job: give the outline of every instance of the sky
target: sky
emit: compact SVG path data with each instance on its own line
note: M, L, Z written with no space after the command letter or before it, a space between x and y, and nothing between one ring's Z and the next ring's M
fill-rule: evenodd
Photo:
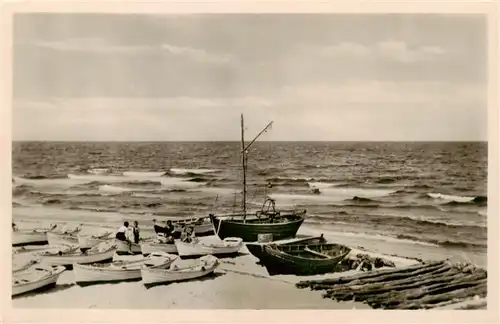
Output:
M244 113L248 138L257 133L270 121L274 121L273 129L260 140L293 141L465 141L487 140L487 23L485 17L474 15L279 14L205 15L17 14L14 20L13 67L13 140L104 141L236 141L240 139L240 114Z

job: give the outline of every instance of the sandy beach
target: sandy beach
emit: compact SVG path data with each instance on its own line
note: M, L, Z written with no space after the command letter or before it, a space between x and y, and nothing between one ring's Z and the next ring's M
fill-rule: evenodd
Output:
M357 272L353 271L312 276L277 275L270 277L265 268L257 264L258 259L249 253L246 247L242 247L238 256L231 258L220 258L221 264L213 275L202 279L157 286L146 289L141 281L94 285L82 287L75 284L72 270L66 270L59 278L56 287L48 291L29 294L13 298L12 302L14 308L57 308L138 309L184 309L188 308L205 309L362 309L370 309L368 305L355 302L335 302L329 299L323 299L321 293L297 288L294 285L301 280L320 279L328 277L343 276ZM14 255L14 263L30 259L34 253L49 249L54 250L54 247L43 246L41 247L28 247L32 252L19 252ZM381 256L394 262L397 268L413 264L416 260L394 257L370 251L371 256ZM113 259L136 259L142 256L129 256L115 255ZM96 228L85 226L85 230L89 233L95 232ZM352 254L368 252L353 248Z

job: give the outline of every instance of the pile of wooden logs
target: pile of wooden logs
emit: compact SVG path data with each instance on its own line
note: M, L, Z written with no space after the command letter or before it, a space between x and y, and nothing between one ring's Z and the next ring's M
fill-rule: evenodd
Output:
M487 293L487 271L470 264L452 264L446 261L433 261L435 262L420 263L406 268L372 271L346 277L331 278L322 280L302 281L295 285L300 288L309 287L313 290L325 290L323 297L343 301L353 300L367 303L373 308L396 309L424 309L433 308L460 302L472 298L485 297Z
M392 261L383 259L378 257L373 257L367 254L359 253L355 255L350 255L339 263L337 267L337 271L357 270L364 271L369 271L375 268L390 267L395 267L395 265Z

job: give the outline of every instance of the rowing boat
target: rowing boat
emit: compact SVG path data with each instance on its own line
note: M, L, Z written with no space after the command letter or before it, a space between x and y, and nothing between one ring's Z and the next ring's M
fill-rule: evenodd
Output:
M312 244L327 243L326 238L325 240L322 234L321 236L297 236L293 238L280 240L275 240L271 242L263 242L265 243L255 242L245 243L246 246L250 253L259 259L261 263L265 263L268 255L264 247L272 244L280 246L283 245L305 245Z
M114 238L110 237L111 232L106 232L105 234L99 235L78 234L77 237L78 243L80 248L83 249L87 249L100 243L113 239Z
M140 243L140 248L143 255L148 255L153 252L163 252L167 253L176 254L177 252L177 248L174 242L166 243L168 242L161 242L158 240L152 240L154 241Z
M270 275L281 274L308 275L324 274L335 271L337 264L345 258L350 252L350 248L342 245L330 243L322 243L318 244L312 244L306 245L302 244L290 245L285 245L269 244L264 247L265 253L267 254L265 259L261 261L267 269Z
M47 230L41 230L35 229L33 230L19 230L12 232L12 246L35 245L43 245L48 243L47 235Z
M148 288L155 285L187 280L204 277L214 272L220 263L215 256L209 255L198 258L195 264L186 266L181 263L174 264L168 269L158 269L147 267L141 268L142 283Z
M62 265L70 267L74 263L85 264L89 264L99 262L103 262L108 261L113 259L113 256L117 250L116 246L112 245L106 246L95 246L87 251L83 252L77 248L69 251L60 251L56 253L52 252L47 252L40 255L41 261L49 264L58 265Z
M35 267L13 273L12 280L12 296L17 296L29 292L31 292L55 286L60 274L65 271L65 267L59 266L38 265Z
M141 267L146 266L155 269L167 269L179 256L158 252L153 252L149 256L139 260L129 261L116 261L105 264L96 264L86 265L74 263L73 266L73 270L75 278L75 282L79 285L87 285L97 283L127 281L141 279Z
M183 242L180 240L175 240L175 244L178 253L180 257L189 257L209 255L219 255L217 256L235 254L243 247L243 242L241 238L235 238L233 237L222 240L215 236L211 236L213 237L195 238L191 243Z

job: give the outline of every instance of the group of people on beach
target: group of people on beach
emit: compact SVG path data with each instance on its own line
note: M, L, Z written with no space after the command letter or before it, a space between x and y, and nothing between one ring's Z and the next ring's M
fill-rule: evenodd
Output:
M140 231L139 226L137 221L133 221L133 226L130 226L128 221L125 221L121 227L117 230L115 238L128 243L130 251L132 243L138 244L140 240ZM168 220L164 226L160 226L156 223L156 219L153 219L153 226L158 240L163 243L172 243L174 239L174 235L175 229L173 224L171 220ZM193 226L188 226L183 223L180 238L182 242L190 243L196 240L196 234Z
M134 243L138 244L140 239L140 231L137 220L133 222L133 226L129 226L129 222L125 221L123 225L119 228L116 234L116 239L123 241L126 241L130 243L134 242Z

